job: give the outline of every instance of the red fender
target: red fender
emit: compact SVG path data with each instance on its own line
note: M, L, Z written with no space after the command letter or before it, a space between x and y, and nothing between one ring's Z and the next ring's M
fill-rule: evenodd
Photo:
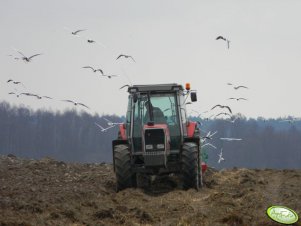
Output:
M196 126L197 128L197 123L195 122L191 122L190 120L187 124L187 137L193 137L195 130Z
M120 124L119 127L119 136L122 140L126 140L127 139L126 132L126 128L125 124Z

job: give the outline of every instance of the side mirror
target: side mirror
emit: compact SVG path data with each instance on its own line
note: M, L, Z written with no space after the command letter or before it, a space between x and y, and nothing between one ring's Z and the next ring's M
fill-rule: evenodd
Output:
M196 92L191 92L190 95L191 98L191 102L196 102L197 100L197 96Z
M133 95L133 102L136 103L138 99L138 96L135 92Z

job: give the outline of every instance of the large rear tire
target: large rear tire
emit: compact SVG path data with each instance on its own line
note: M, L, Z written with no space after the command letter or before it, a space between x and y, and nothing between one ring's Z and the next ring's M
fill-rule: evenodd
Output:
M198 148L197 144L190 142L188 142L183 144L182 153L182 160L181 158L182 164L182 176L183 188L185 189L194 188L198 190L199 190L201 182L200 181L200 172L198 152Z
M115 165L116 185L116 190L117 192L122 190L128 188L135 186L135 179L136 175L132 172L131 165L131 160L130 153L129 149L127 145L116 145L114 148L114 161Z

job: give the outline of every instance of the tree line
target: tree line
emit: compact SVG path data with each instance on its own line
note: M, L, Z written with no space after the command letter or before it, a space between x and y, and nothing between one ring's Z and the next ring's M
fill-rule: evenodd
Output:
M75 110L71 110L63 112L53 112L46 110L38 110L34 111L24 106L13 106L6 102L0 102L0 154L6 155L11 154L21 157L38 159L46 156L54 158L58 160L70 162L112 162L112 140L116 138L118 133L118 125L104 133L94 124L96 122L106 128L107 122L104 118L108 119L114 122L122 122L125 120L124 116L110 115L92 115L85 112L79 112ZM265 119L261 118L253 119L248 119L242 116L233 123L221 119L205 120L198 118L192 118L192 120L198 120L202 123L201 127L201 134L204 135L209 131L218 131L209 142L218 148L217 149L207 146L202 150L208 152L208 165L218 168L243 167L250 168L301 168L301 122L289 123L283 123L281 118L275 119ZM226 160L218 164L217 162L221 147L223 150L223 156ZM231 137L243 139L240 141L229 141L221 140L222 137Z

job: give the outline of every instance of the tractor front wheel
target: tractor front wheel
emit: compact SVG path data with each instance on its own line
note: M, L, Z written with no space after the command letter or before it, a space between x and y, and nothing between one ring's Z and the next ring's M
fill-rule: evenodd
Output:
M115 166L114 164L115 169L116 179L116 191L120 191L124 189L129 188L134 186L136 174L132 173L131 164L130 152L128 146L126 145L116 145L114 148L114 160Z
M182 176L183 188L185 189L194 188L198 190L199 190L200 186L200 175L199 170L200 172L198 157L198 148L197 144L190 142L188 142L183 144L182 151Z

